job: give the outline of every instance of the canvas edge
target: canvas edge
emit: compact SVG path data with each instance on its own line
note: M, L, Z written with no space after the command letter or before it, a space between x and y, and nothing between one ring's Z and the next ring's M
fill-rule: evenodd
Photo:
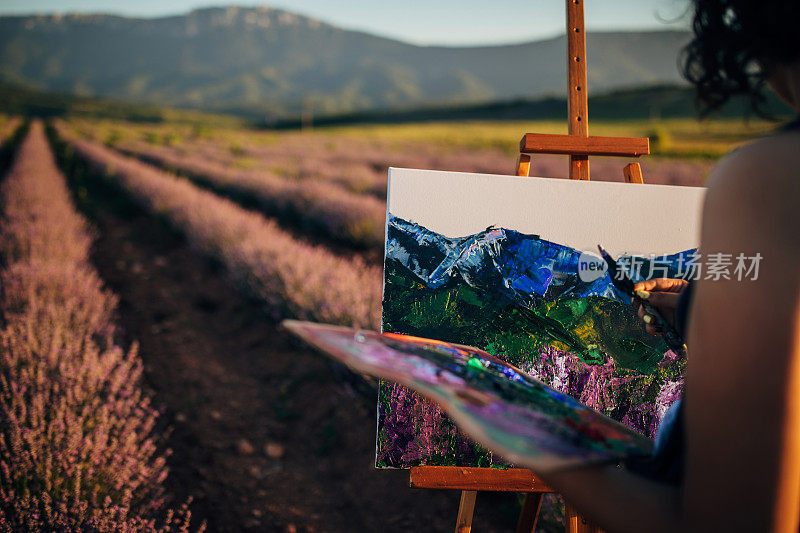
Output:
M382 275L381 306L381 314L378 332L383 334L383 303L385 295L386 281L386 275L385 271L388 235L388 227L390 212L389 208L390 204L390 197L392 174L394 167L389 167L387 179L386 206L386 212L384 224L384 248L382 256L382 266L381 271ZM381 412L380 405L381 389L383 386L383 379L379 379L378 384L377 391L375 419L375 437L373 467L377 470L385 470L389 469L394 470L403 468L383 466L378 466L379 444L380 418Z
M474 172L451 171L447 170L431 169L418 169L403 167L389 167L389 174L391 178L391 170L398 171L416 173L428 173L432 172L448 174L467 174L493 177L514 178L521 180L528 180L532 178L554 182L572 181L567 177L559 178L535 176L520 176L509 174L497 174ZM659 184L648 183L636 184L650 188L673 189L707 189L706 185L698 186ZM583 184L589 184L589 187L610 185L614 187L630 187L629 183L622 181L588 180L579 180ZM387 208L389 204L387 195Z

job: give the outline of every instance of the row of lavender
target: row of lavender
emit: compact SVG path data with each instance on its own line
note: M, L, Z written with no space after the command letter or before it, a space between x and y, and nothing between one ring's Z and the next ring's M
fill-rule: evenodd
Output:
M158 526L154 517L164 512L165 457L154 431L157 415L140 386L142 367L135 349L125 350L114 342L116 297L103 288L101 279L89 263L91 233L84 219L73 209L63 176L59 173L45 137L42 124L35 121L19 149L0 190L3 217L0 223L0 279L3 289L0 299L2 326L0 333L0 531L187 531L190 513L166 511L166 520Z
M191 153L172 147L130 142L114 147L123 154L133 156L169 172L187 176L199 185L254 208L308 234L363 249L382 250L384 235L385 201L372 195L356 193L331 180L321 179L294 179L267 169L249 170L238 168L229 162L215 160L213 146L196 153ZM83 136L91 135L91 128L73 128ZM70 129L70 124L62 124L59 128L63 131ZM381 185L385 192L385 177Z
M324 180L292 180L269 171L252 172L222 165L201 157L183 156L155 147L144 147L134 151L127 150L123 152L169 171L188 176L198 183L232 198L241 199L253 204L262 212L269 216L275 216L306 232L325 237L361 248L383 249L386 202L372 196L354 193L333 182Z
M164 144L158 145L135 140L115 141L113 147L124 154L134 156L168 171L187 176L200 185L257 209L309 234L361 248L382 251L384 235L387 160L395 165L416 168L444 168L487 172L499 168L508 169L508 158L504 156L504 165L500 166L490 154L463 154L429 153L420 146L406 152L395 152L355 139L319 141L286 133L279 141L266 146L242 145L240 151L256 164L256 168L240 168L235 158L217 142L201 138L182 142L178 145ZM71 125L80 135L95 138L103 135L93 130L91 122Z
M194 247L221 262L235 282L243 286L246 292L262 300L277 317L292 316L325 322L375 328L379 322L381 291L381 269L364 263L359 257L343 259L324 248L299 241L283 230L273 221L150 165L123 155L98 143L71 135L68 129L60 123L57 127L60 136L66 140L75 152L95 169L113 180L147 211L164 216L172 225L185 234Z
M371 195L381 199L386 198L386 158L369 157L376 152L374 146L363 143L348 143L342 147L340 142L325 141L320 143L313 138L299 138L295 133L281 133L278 141L265 146L251 141L226 145L223 141L200 138L185 140L178 144L155 144L151 142L136 140L115 141L113 146L125 151L144 152L155 150L166 154L201 158L207 163L254 173L267 172L294 181L323 181L335 184L353 193ZM85 128L89 134L94 130Z
M336 184L352 192L371 195L385 200L387 170L389 166L399 167L441 169L456 171L506 174L513 169L513 157L497 148L458 149L438 143L396 140L367 135L355 135L319 130L310 133L289 131L273 132L250 130L190 131L177 125L142 124L81 120L71 120L70 124L81 134L125 151L148 153L155 151L161 154L201 160L206 163L253 173L268 172L295 181L324 181Z

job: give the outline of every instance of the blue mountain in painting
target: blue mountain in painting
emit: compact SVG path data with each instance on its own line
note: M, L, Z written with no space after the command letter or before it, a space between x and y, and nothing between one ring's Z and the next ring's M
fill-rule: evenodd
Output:
M546 300L600 296L627 303L631 300L615 288L608 273L591 282L583 282L578 273L580 250L509 229L493 227L469 236L449 238L411 222L389 214L386 254L387 267L402 267L428 288L437 289L465 284L485 294L501 295L525 307L533 307ZM635 269L628 269L630 277L636 282L653 277L683 277L693 255L694 249L657 257L657 266L648 258L621 256L618 260L620 265L636 265Z

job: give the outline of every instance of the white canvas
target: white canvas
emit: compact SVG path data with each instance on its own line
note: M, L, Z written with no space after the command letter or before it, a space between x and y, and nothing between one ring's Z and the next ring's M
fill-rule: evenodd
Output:
M393 215L416 223L449 237L457 237L477 233L492 225L538 235L544 239L568 245L579 250L596 252L598 243L615 256L625 253L640 255L698 247L701 210L706 188L510 176L397 168L389 168L387 211Z

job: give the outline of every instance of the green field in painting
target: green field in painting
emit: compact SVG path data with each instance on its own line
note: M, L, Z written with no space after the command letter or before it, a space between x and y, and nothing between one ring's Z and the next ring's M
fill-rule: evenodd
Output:
M476 346L522 368L546 346L571 353L590 365L602 364L612 357L617 368L647 375L653 374L667 348L660 337L652 337L645 332L632 307L605 297L567 298L550 301L541 300L535 307L528 309L477 291L466 285L431 290L400 269L387 265L383 320L384 330Z

